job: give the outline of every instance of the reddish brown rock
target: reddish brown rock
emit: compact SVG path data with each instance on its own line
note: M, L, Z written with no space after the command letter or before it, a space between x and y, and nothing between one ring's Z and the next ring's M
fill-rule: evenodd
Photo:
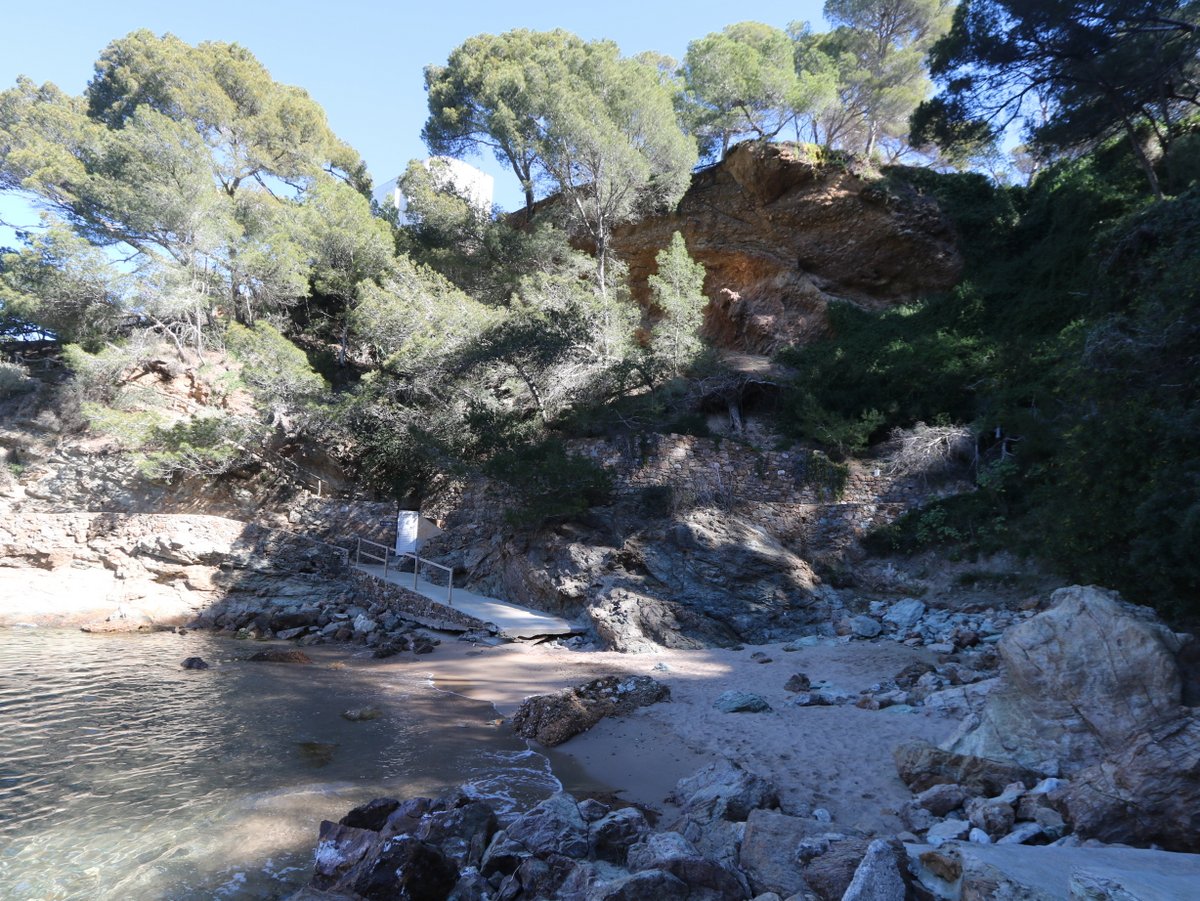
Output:
M612 245L627 264L634 296L648 302L647 276L655 271L655 255L681 230L691 254L707 268L705 291L710 300L706 313L706 331L719 347L767 354L783 345L823 333L827 324L826 309L831 300L845 300L870 309L880 309L955 285L962 265L952 230L933 201L883 180L852 160L820 161L795 145L743 143L732 149L722 163L697 172L676 212L617 228Z

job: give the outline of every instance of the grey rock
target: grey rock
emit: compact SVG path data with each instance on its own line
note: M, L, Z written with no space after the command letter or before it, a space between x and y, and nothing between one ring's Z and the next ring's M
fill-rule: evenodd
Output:
M200 657L190 657L181 662L181 668L192 670L202 670L210 668L210 665Z
M703 824L715 820L745 821L752 810L778 807L778 792L768 781L746 770L738 764L726 759L709 765L690 777L680 780L672 794L684 817Z
M1131 737L1164 719L1178 715L1182 697L1182 679L1176 656L1182 641L1147 610L1123 603L1117 594L1094 587L1076 586L1057 590L1052 597L1052 608L1007 630L997 647L1005 668L1001 686L990 694L977 727L957 737L950 748L957 752L1013 762L1031 769L1046 769L1047 761L1056 761L1067 775L1123 750Z
M444 857L438 849L409 835L400 835L384 841L375 857L365 861L353 882L353 891L369 899L408 898L429 900L446 897L458 882L458 868Z
M917 599L905 598L893 604L883 616L884 622L902 632L906 632L912 629L926 612L926 605Z
M764 712L772 710L767 701L760 696L752 693L736 690L730 690L721 694L715 701L713 705L716 709L726 713L755 712Z
M1200 749L1200 716L1192 714L1167 720L1134 737L1121 751L1077 774L1068 787L1058 789L1051 797L1062 794L1068 818L1080 836L1111 842L1141 844L1153 842L1168 850L1193 851L1200 847Z
M667 686L647 676L636 675L624 677L608 676L553 694L533 696L524 700L512 717L513 728L523 737L531 738L548 747L553 747L590 728L605 716L626 715L639 707L670 699L670 691Z
M956 873L942 870L943 877L921 862L924 857L935 853L920 845L907 847L910 868L921 886L921 897L987 899L1008 899L1026 901L1121 901L1159 899L1190 899L1196 896L1195 886L1200 884L1200 855L1114 847L1085 848L1081 847L965 844L956 846ZM1101 893L1088 894L1096 884L1107 885ZM1115 894L1116 886L1128 895Z
M849 623L853 635L858 638L869 639L877 637L882 633L883 629L882 625L876 620L871 617L864 615L858 615L851 618Z
M555 854L578 859L587 858L589 850L588 828L573 797L563 792L548 798L507 826L504 832L508 841L516 843L534 855Z
M1028 790L1028 795L1045 795L1058 789L1065 788L1070 784L1069 780L1053 777L1048 777L1038 782L1033 788Z
M978 844L992 844L992 837L985 831L979 828L972 828L968 835L968 841Z
M443 810L433 811L423 817L416 831L416 837L436 847L460 869L467 867L479 867L492 838L498 830L498 822L495 813L489 805L480 801L468 801Z
M942 817L961 806L967 799L968 793L962 786L950 783L945 783L933 786L918 794L915 800L920 806L935 816Z
M790 816L773 811L755 810L750 813L739 852L738 865L748 878L752 889L757 892L775 892L785 897L806 889L803 866L806 861L799 858L796 852L803 843L817 837L823 830L822 824L810 819ZM828 841L823 843L824 850L828 850Z
M630 848L628 854L628 868L634 872L655 868L672 860L699 856L699 850L680 833L668 831L652 833Z
M796 694L788 700L788 704L792 706L802 707L825 706L833 706L833 703L827 695L821 692L814 692L804 691Z
M807 675L802 673L794 673L784 685L785 690L792 692L807 692L811 687L811 681Z
M1015 844L1024 844L1044 834L1042 828L1037 822L1023 822L1015 826L1012 831L997 840L996 844L1000 845Z
M361 862L378 849L380 842L379 833L370 830L324 821L320 825L319 839L314 858L314 876L311 884L318 889L329 889L336 885Z
M856 838L843 838L829 841L825 852L807 861L803 869L804 878L811 890L818 897L824 899L841 899L851 882L867 850L869 843L866 839Z
M590 825L591 854L596 858L624 865L630 847L639 842L652 830L643 813L635 808L623 808L606 815Z
M563 883L561 894L555 895L566 901L577 899L589 901L689 901L693 896L687 884L670 874L660 870L649 870L643 872L627 874L612 881L593 886L587 890L586 895L579 893L573 883Z
M578 803L579 811L584 820L589 823L593 823L601 819L610 813L610 808L596 799L588 798Z
M1012 806L996 799L974 798L966 802L965 809L971 825L984 831L994 838L1008 834L1012 828L1015 821L1015 813Z
M339 825L361 829L380 831L394 812L400 807L400 801L389 798L378 798L352 809L339 821Z
M900 848L884 840L878 839L871 843L850 884L842 897L842 901L904 901L906 894L906 885L900 866Z
M926 841L934 847L938 847L948 841L955 840L961 840L967 836L971 827L968 821L957 819L949 819L936 824L929 829L926 835Z
M925 741L913 740L899 745L892 751L899 776L912 791L919 792L939 783L951 783L960 784L971 793L995 795L1003 791L1006 786L1018 781L1028 785L1035 785L1039 778L1033 771L1006 761L1000 761L943 750Z
M383 714L379 708L371 706L364 706L366 707L350 708L341 713L341 717L352 722L362 722L377 719Z

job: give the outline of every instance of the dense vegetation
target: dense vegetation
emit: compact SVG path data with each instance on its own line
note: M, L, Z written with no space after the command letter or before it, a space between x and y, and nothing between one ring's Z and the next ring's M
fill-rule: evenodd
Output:
M987 0L828 0L829 32L742 22L691 42L681 62L651 53L628 59L610 42L522 30L471 38L425 74L430 114L422 135L434 154L492 153L514 172L526 195L522 216L478 209L437 160L410 164L402 179L407 210L374 207L363 161L329 130L323 111L300 89L276 83L244 47L135 32L108 45L80 97L24 79L0 95L0 187L36 200L45 221L0 254L0 333L58 342L75 377L69 391L86 421L125 442L151 478L227 475L283 435L324 449L368 487L413 502L446 475L481 472L512 489L512 520L528 526L575 514L609 497L605 472L567 450L570 436L704 428L698 399L728 376L700 337L703 275L679 234L659 252L648 311L632 303L624 270L609 248L614 227L676 205L698 160L717 160L735 141L792 138L867 156L881 171L880 191L934 195L957 226L969 267L955 291L881 314L836 306L829 339L784 354L800 375L783 400L780 429L829 453L829 467L902 429L944 427L975 438L978 491L931 506L874 537L887 552L944 542L970 549L1015 548L1038 552L1072 577L1111 584L1142 600L1194 610L1200 591L1200 465L1196 464L1200 186L1197 4ZM188 416L163 407L136 377L155 367L188 372L204 402ZM31 390L26 373L4 363L0 394ZM1017 124L1024 144L1003 153Z
M967 277L953 292L876 316L845 306L834 311L832 340L786 354L801 372L784 413L794 434L815 436L848 451L915 423L970 423L978 437L977 478L981 491L934 504L874 537L879 550L911 550L937 542L986 550L1013 548L1047 557L1068 577L1114 586L1143 601L1180 608L1194 605L1200 583L1196 546L1200 536L1200 475L1195 448L1200 426L1200 303L1200 191L1192 179L1167 201L1150 201L1133 154L1121 143L1050 167L1029 187L997 187L979 175L937 175L926 170L892 169L886 179L934 193L957 221L969 259ZM1184 170L1196 163L1175 159Z

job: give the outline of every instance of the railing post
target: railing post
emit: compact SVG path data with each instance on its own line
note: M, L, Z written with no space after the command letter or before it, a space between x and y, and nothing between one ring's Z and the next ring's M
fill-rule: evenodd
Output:
M356 565L361 564L361 549L362 541L361 536L357 537L357 542L355 560Z
M414 576L413 587L415 591L418 587L420 558L417 554L413 554L414 562Z
M385 549L384 558L384 566L383 570L384 580L387 580L389 558L390 556L389 549Z
M454 569L452 566L448 572L448 583L447 606L452 606L453 579L454 573Z

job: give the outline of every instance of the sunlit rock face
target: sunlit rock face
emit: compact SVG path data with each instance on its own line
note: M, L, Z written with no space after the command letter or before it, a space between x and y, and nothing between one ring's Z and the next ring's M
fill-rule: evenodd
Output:
M220 601L244 599L254 608L312 607L335 600L347 592L345 552L307 537L220 517L200 515L18 512L0 520L0 627L17 623L83 627L93 631L144 631L189 623L197 614Z
M963 266L952 229L934 201L851 162L819 161L804 146L746 143L734 147L720 164L697 172L676 211L617 228L612 245L628 267L634 296L648 303L647 276L656 270L655 257L678 229L684 235L690 254L706 266L706 333L719 347L765 354L785 345L823 334L827 327L827 306L841 299L869 309L881 309L954 286Z

